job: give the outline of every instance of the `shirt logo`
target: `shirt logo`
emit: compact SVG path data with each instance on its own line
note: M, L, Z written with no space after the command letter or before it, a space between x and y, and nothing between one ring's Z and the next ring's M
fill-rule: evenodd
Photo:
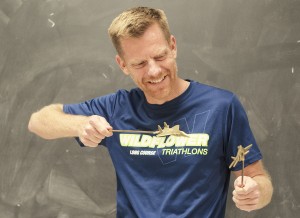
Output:
M209 134L189 134L189 137L172 136L166 137L160 137L147 135L137 134L120 134L120 145L123 147L127 147L132 148L130 151L130 155L156 155L156 149L161 149L161 152L158 152L162 155L207 155L208 151L207 146L208 148ZM134 150L134 148L149 148L152 150Z
M187 132L189 137L179 136L175 135L167 136L156 136L144 134L120 134L119 137L121 146L128 149L130 155L137 156L158 156L161 161L163 165L176 161L179 155L185 157L199 155L208 155L208 147L210 136L205 133L207 123L210 112L209 110L204 112L194 115L192 124L193 125L189 126L186 118L182 118L174 122L173 125L179 125Z
M189 134L188 133L189 137L176 136L162 137L138 134L120 134L120 142L121 146L126 147L133 147L154 148L179 147L189 147L193 146L200 147L208 147L209 136L210 135L206 134L201 133L203 134Z

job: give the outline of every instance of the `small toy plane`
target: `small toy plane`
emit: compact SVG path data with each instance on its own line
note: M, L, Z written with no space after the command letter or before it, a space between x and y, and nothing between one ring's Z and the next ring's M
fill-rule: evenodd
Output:
M164 123L164 128L162 129L159 124L158 126L158 130L156 131L152 131L134 130L110 130L113 132L119 132L136 133L140 133L153 134L157 136L158 137L168 136L171 135L180 136L189 137L189 135L179 129L179 125L175 125L174 127L170 128L168 124L165 121Z
M244 185L243 183L244 177L244 167L245 157L249 152L249 151L252 146L252 144L251 144L246 147L245 148L241 145L238 146L238 152L236 156L234 158L233 156L231 157L233 160L229 167L230 168L235 167L238 162L242 162L242 174L241 187L245 186Z
M189 135L182 131L180 131L179 126L180 125L176 125L170 128L168 124L165 121L164 123L164 127L163 130L159 124L158 127L158 131L155 132L157 136L157 137L161 137L171 135L180 136L189 137Z
M249 151L252 146L252 144L251 144L246 147L245 148L241 145L238 146L238 152L236 156L237 157L231 157L233 160L229 167L230 168L235 167L238 162L243 161L243 162L245 161L245 157L249 152Z

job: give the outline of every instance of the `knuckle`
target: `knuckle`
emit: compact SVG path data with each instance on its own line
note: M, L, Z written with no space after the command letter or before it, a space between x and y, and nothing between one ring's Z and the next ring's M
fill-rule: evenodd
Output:
M90 141L85 141L84 145L88 147L97 147L98 144Z
M85 127L86 130L92 130L94 128L89 122Z
M101 121L105 121L107 120L103 117L101 116L100 115L98 119Z
M98 118L98 116L96 115L92 115L89 117L93 120Z
M80 138L80 140L85 146L89 146L89 142L84 138Z
M89 122L90 124L94 124L100 121L99 120L99 119L97 115L92 115L91 117L90 115Z
M238 201L237 200L235 197L232 197L233 202L235 202L237 204Z
M86 134L92 134L94 132L92 127L90 126L85 129Z
M80 141L86 146L91 147L95 147L96 143L91 140L88 134L84 133L83 133L81 137L79 137Z
M89 134L85 131L81 134L81 137L85 139L88 138Z

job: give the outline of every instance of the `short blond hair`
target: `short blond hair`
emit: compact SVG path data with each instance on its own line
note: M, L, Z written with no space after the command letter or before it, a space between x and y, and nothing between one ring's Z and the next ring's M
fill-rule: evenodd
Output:
M159 25L163 32L167 41L170 42L170 36L171 36L168 23L167 18L163 10L146 7L136 7L130 9L123 12L113 20L108 30L109 35L115 48L119 55L123 54L122 53L121 42L119 41L123 38L127 38L132 37L137 38L141 37L148 28L155 23Z

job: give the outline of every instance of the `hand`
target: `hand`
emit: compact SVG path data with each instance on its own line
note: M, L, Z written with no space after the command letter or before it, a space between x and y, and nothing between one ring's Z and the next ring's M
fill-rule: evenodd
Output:
M112 128L105 118L100 116L94 115L93 116L87 117L79 129L79 133L78 133L80 141L86 146L91 147L97 147L100 142L106 137L108 137L112 136Z
M233 198L232 198L236 205L236 207L242 210L250 212L250 211L258 209L259 201L261 193L259 189L259 185L258 184L255 180L250 177L246 176L244 176L244 183L242 187L241 183L242 177L240 176L235 180L234 185Z

